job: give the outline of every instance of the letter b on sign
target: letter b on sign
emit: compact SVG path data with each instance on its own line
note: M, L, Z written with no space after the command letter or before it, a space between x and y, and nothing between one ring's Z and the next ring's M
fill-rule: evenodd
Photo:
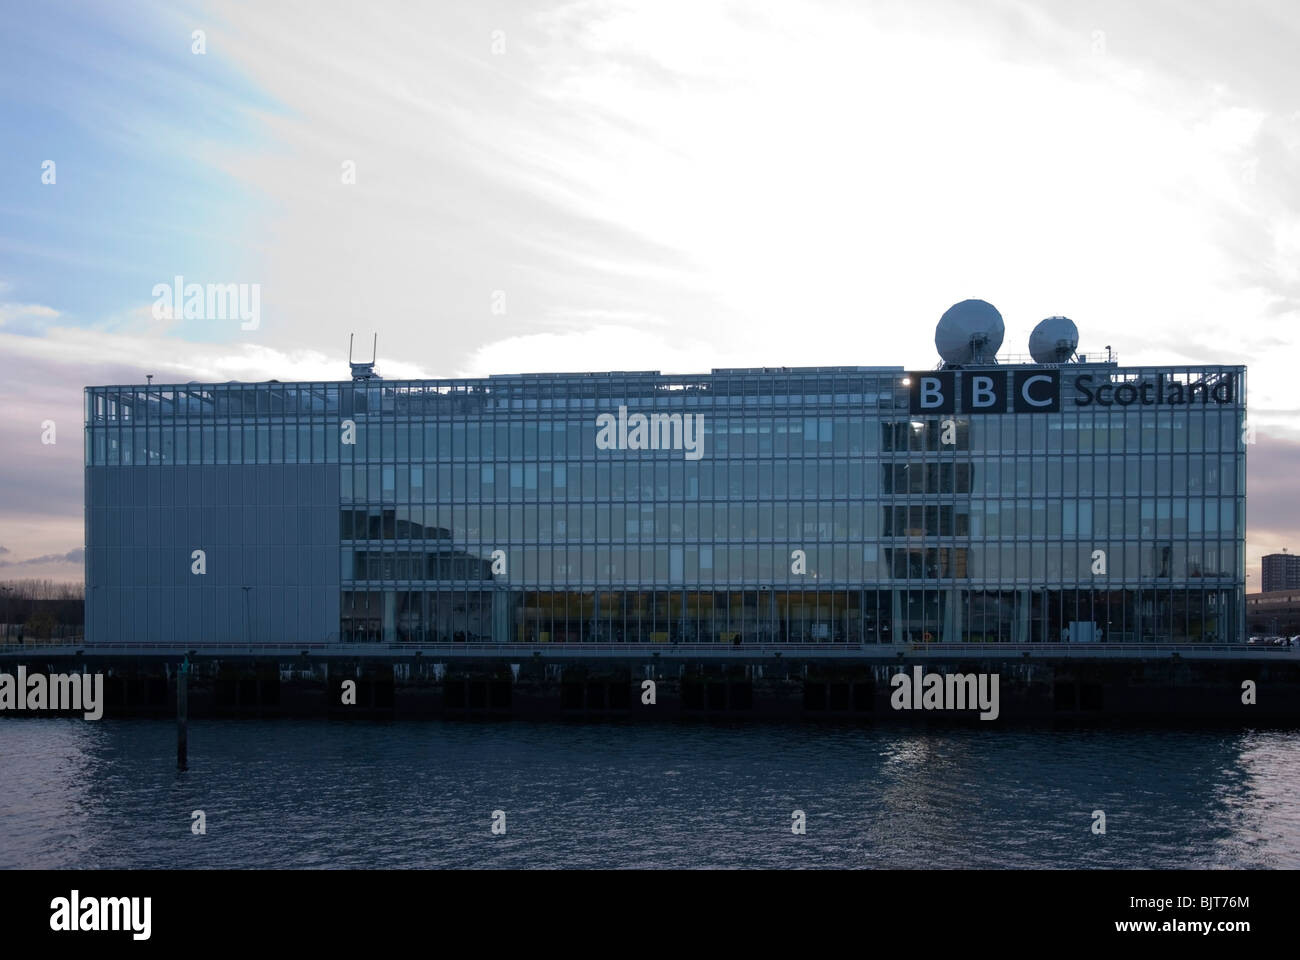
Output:
M927 413L955 413L955 375L950 372L931 372L910 372L907 377L911 380L909 402L910 412L914 414Z
M1006 409L1006 376L1003 372L989 373L962 372L962 406L966 413L1004 413Z

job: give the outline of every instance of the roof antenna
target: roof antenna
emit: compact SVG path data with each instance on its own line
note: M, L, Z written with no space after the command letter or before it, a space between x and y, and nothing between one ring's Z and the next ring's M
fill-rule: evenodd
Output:
M372 344L372 360L368 362L356 362L352 361L354 335L350 333L349 346L349 364L353 380L381 379L380 375L375 372L374 368L377 358L377 331Z

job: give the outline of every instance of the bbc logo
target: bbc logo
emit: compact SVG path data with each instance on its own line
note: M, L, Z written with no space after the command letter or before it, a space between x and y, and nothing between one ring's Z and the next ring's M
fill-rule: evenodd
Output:
M1060 412L1060 375L1058 370L982 371L955 371L908 373L911 382L909 410L911 414L1007 413Z

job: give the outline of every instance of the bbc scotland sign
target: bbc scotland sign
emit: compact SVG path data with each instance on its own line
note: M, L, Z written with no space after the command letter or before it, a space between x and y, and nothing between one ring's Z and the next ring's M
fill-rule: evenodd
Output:
M909 372L910 386L909 413L914 414L947 414L1060 412L1061 406L1061 378L1059 370L1028 369L1024 370L956 371ZM1235 376L1227 375L1212 381L1201 380L1190 384L1166 381L1164 374L1157 374L1153 380L1115 383L1104 376L1086 374L1074 377L1074 406L1187 405L1194 403L1232 404L1236 402Z

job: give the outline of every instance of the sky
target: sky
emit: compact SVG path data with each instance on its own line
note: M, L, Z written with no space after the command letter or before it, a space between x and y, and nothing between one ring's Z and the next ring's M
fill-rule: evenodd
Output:
M80 579L84 541L82 483L83 386L103 383L346 378L347 338L378 339L379 370L388 378L617 369L705 372L718 366L935 365L934 324L948 305L974 296L995 303L1006 321L1005 350L1023 353L1031 327L1050 314L1074 318L1084 353L1111 346L1124 364L1246 363L1256 443L1248 451L1248 590L1259 589L1258 556L1299 545L1300 419L1294 377L1300 296L1300 13L1294 2L960 2L953 0L678 2L262 3L11 4L0 29L0 360L0 578ZM259 320L185 318L156 309L156 284L257 284Z

